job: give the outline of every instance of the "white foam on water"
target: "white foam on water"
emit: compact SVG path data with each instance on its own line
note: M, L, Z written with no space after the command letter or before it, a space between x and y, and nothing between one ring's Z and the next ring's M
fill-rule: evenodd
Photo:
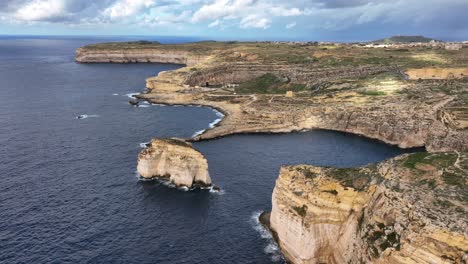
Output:
M137 107L142 108L147 108L151 106L149 105L144 105L146 104L140 105L142 104L138 105Z
M148 104L151 104L147 101L143 101L142 104L150 105Z
M209 128L214 128L217 124L221 122L225 116L223 113L217 110L212 108L212 109L215 113L218 118L209 124Z
M196 132L192 135L192 138L196 137L202 134L207 130L205 129L201 130L200 130Z
M266 246L264 249L264 253L270 256L271 260L274 262L283 262L283 259L279 248L277 244L274 240L269 230L268 230L260 223L259 218L262 213L262 211L255 211L252 215L249 221L251 224L254 230L256 230L260 235L262 239L266 240L268 244Z
M113 93L112 95L116 96L120 95L118 93Z
M138 145L142 148L147 148L147 145L151 142L142 142L144 143L141 143Z
M210 128L214 128L218 123L222 121L222 118L218 118L220 119L217 119L210 123L209 126Z
M208 188L210 193L213 193L219 195L224 195L225 193L224 189L222 189L218 187L218 189L214 189L215 186L211 185L213 186L207 187ZM202 187L201 189L203 189Z
M74 118L79 119L83 119L92 118L96 118L100 116L98 115L92 114L90 115L86 114L82 114L77 116Z
M129 93L124 96L126 96L130 98L135 99L136 97L134 96L141 94L139 93Z

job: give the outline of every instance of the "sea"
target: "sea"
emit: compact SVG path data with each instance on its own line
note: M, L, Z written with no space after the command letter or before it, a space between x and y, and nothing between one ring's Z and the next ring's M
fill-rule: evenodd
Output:
M271 209L271 195L281 165L302 164L339 167L360 166L388 159L407 151L380 142L349 134L321 130L283 134L263 134L235 135L193 144L208 158L210 178L222 191L176 189L161 182L142 180L136 172L137 156L146 142L155 137L189 137L202 130L207 129L221 116L210 108L190 106L166 106L143 103L139 108L127 104L134 94L145 90L145 79L163 71L178 69L184 65L160 64L79 64L74 61L76 47L98 42L139 40L144 38L136 37L116 37L2 36L0 42L0 263L211 263L284 263L280 252L268 232L258 223L257 217L262 211ZM167 43L180 43L200 40L193 38L169 37L155 37L151 39Z

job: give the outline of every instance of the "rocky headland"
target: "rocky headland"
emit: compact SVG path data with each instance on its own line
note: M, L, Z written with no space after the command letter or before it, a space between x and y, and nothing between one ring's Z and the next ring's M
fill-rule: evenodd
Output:
M141 177L149 179L162 179L167 180L178 186L184 186L188 187L199 186L211 186L211 179L208 172L208 163L203 154L193 148L191 144L180 139L172 138L167 139L153 139L146 148L142 150L138 157L138 161L137 170Z
M273 193L271 214L262 216L263 221L272 231L286 259L292 263L465 263L468 259L468 221L466 217L468 159L467 154L445 153L432 154L426 153L416 153L401 156L378 164L360 168L347 169L325 168L302 165L282 167Z
M467 206L466 190L468 137L468 49L451 50L433 49L427 47L383 48L370 48L344 44L301 44L262 42L251 43L229 42L203 42L175 45L120 43L97 44L78 49L77 62L156 62L181 63L188 66L178 70L160 73L156 76L147 79L147 92L138 97L154 103L209 106L224 112L225 118L213 128L189 140L195 141L215 138L237 133L270 133L317 129L335 130L361 135L405 148L424 147L431 153L410 154L364 168L343 169L321 168L303 165L282 168L273 195L271 216L265 213L262 218L271 228L285 257L292 263L467 263Z

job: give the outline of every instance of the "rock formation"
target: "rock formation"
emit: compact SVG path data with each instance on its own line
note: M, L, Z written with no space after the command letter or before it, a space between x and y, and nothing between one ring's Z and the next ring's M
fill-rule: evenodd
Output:
M218 125L191 139L193 141L208 139L239 133L284 132L317 129L326 129L358 134L404 148L424 147L430 152L451 152L435 154L414 154L403 156L372 166L354 169L337 169L302 166L283 167L274 190L271 217L265 214L261 217L271 228L286 258L293 263L467 263L467 169L468 134L467 93L468 48L453 51L420 49L417 45L403 48L379 49L342 44L324 45L301 45L265 42L250 43L230 42L204 42L174 45L97 44L78 49L76 58L77 62L148 62L181 63L189 66L173 71L166 71L145 80L148 92L137 97L154 103L211 106L223 112L226 116ZM199 181L209 183L206 160L188 144L179 141L155 140L151 147L140 153L138 170L143 177L169 177L175 184L190 186Z
M142 150L139 155L137 169L139 174L145 178L163 178L169 180L177 186L185 186L189 187L196 186L207 186L211 185L211 180L208 171L208 164L203 154L193 148L191 144L179 139L171 138L169 139L153 139L146 149Z
M184 51L173 51L175 50L167 51L149 48L143 49L114 48L94 49L89 49L79 48L76 52L75 61L82 63L166 63L190 65L194 65L201 62L206 59L206 56L200 56Z
M272 197L272 211L268 222L286 259L293 263L465 263L468 259L468 250L467 187L468 157L467 153L442 153L438 154L417 153L401 156L379 164L355 169L343 169L323 168L303 165L282 167Z

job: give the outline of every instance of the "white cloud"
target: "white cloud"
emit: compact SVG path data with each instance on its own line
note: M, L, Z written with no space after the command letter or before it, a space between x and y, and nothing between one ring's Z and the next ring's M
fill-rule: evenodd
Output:
M57 19L66 16L65 3L63 0L34 0L20 7L14 14L14 18L24 21L35 21Z
M229 19L238 19L240 28L260 28L265 29L269 27L275 17L284 17L305 15L308 10L302 10L296 7L288 6L279 1L259 0L215 0L200 7L194 14L192 18L192 22L197 23L210 20Z
M103 13L106 16L112 19L126 18L129 17L136 16L148 9L156 4L155 0L119 0L111 6L105 9Z
M212 27L216 27L220 25L220 20L218 19L214 21L207 26L211 28Z
M270 28L271 20L268 19L260 16L254 15L249 15L241 20L240 25L241 28L254 28L267 29L269 26Z
M286 25L286 29L290 29L296 26L298 24L295 22L291 22L293 23L290 23Z

